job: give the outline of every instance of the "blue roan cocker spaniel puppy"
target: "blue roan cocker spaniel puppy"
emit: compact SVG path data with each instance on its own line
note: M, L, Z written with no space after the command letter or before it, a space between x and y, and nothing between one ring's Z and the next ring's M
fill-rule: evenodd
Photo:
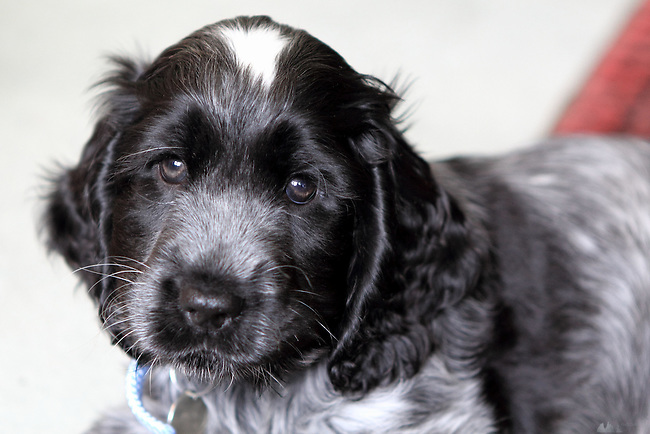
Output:
M462 158L428 164L405 141L390 112L400 98L379 80L356 72L334 50L308 34L261 17L226 20L199 30L147 63L120 58L107 80L103 114L77 165L60 174L49 197L46 215L49 245L80 273L114 342L139 362L133 373L145 396L130 409L109 413L91 429L98 433L146 433L151 424L183 432L183 423L209 433L589 433L605 429L650 433L650 144L639 140L591 138L558 139L498 158Z

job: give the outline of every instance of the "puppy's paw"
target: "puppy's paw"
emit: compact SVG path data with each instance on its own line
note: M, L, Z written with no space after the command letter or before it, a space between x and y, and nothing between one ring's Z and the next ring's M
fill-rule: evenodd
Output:
M378 386L384 386L398 379L408 379L418 372L423 362L431 351L430 339L425 328L415 326L402 333L356 339L348 345L333 354L329 366L329 374L332 384L337 391L347 394L363 394Z
M389 382L392 378L392 373L394 362L387 360L376 351L371 355L372 350L366 346L356 346L348 350L341 351L330 361L329 371L330 379L335 389L340 392L350 394L365 393L383 382Z

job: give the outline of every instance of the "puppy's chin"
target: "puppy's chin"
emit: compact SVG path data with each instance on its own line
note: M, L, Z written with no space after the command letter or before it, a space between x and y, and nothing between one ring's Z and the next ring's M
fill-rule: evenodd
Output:
M167 319L164 323L152 321L142 323L127 321L118 323L116 327L108 327L118 345L141 364L171 367L193 381L215 384L229 384L243 382L262 387L287 380L288 376L311 366L326 357L330 350L330 341L323 335L325 331L306 321L296 325L288 314L283 317L287 322L283 324L279 317L274 323L278 328L291 328L292 332L285 335L264 325L255 314L245 320L233 320L216 330L199 332L184 324ZM161 332L166 328L175 330L172 336ZM134 330L129 336L127 330Z
M193 381L214 384L223 383L227 384L239 382L245 382L263 385L268 381L263 381L265 371L264 367L231 358L225 358L213 351L201 350L194 350L183 354L179 354L175 357L171 359L170 365L175 369Z
M245 358L225 357L216 351L194 349L183 353L162 355L149 351L139 353L136 357L141 364L156 366L166 366L181 374L193 383L199 384L222 385L228 386L232 384L243 383L255 386L261 389L283 384L287 381L287 374L295 375L303 369L312 366L320 360L329 352L325 349L315 349L298 357L288 355L284 358L275 356L274 359L261 360L257 363L252 363Z

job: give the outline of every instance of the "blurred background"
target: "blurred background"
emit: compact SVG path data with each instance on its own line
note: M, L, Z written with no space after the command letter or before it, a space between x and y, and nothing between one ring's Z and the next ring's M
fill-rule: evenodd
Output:
M315 2L282 0L99 1L95 0L0 0L0 373L0 433L80 433L108 407L123 404L123 377L127 360L101 332L94 307L68 268L58 258L48 257L38 238L41 197L48 191L44 179L59 164L74 164L93 126L93 84L102 77L109 53L154 55L204 24L243 14L266 14L278 21L303 28L333 47L357 70L389 81L397 74L411 84L403 108L410 112L408 138L427 157L436 158L459 154L495 154L544 138L639 4L639 0L368 0Z

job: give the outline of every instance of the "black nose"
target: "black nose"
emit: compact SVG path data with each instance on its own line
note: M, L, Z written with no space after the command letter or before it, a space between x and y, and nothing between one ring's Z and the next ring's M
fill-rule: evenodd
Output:
M179 303L184 315L189 323L204 328L219 328L224 325L226 321L240 314L243 302L241 298L226 292L220 292L218 293L205 291L193 286L185 286L181 288L179 295Z

